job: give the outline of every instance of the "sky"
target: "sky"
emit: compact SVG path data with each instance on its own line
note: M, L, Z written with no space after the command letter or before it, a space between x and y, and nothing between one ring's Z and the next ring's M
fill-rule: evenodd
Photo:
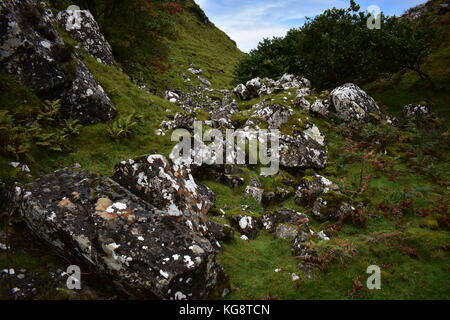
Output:
M284 36L289 29L301 26L304 22L306 17L313 17L331 7L345 8L349 7L350 0L195 0L201 7L214 24L229 35L232 39L236 41L239 48L244 52L248 52L252 49L256 48L258 43L264 38L271 38L275 36ZM386 15L400 15L405 11L410 8L426 1L422 0L356 0L363 11L373 5L378 6Z

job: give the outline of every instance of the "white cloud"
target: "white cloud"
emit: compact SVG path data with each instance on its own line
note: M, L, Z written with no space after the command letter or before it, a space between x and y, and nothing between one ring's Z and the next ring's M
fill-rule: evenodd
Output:
M349 6L350 0L235 0L195 0L202 8L206 13L212 22L236 41L240 49L247 52L256 47L259 41L276 36L282 36L290 29L294 27L299 27L302 21L306 17L313 17L328 8L337 7L345 8ZM402 12L413 5L424 0L409 0L402 2L398 2L390 0L357 0L363 10L373 4L380 6L382 10L390 14Z
M233 40L235 40L239 47L242 51L247 52L257 47L258 44L262 39L275 37L284 36L289 29L288 27L276 26L267 26L263 27L247 28L243 30L230 28L231 29L223 29Z

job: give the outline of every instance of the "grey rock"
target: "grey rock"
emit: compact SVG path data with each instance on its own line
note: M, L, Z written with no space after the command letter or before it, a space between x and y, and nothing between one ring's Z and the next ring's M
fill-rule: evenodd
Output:
M329 113L329 103L327 100L323 100L317 99L311 106L309 110L312 114L316 114L321 116L325 118L328 117Z
M250 216L242 214L238 215L237 215L230 217L231 222L236 229L242 234L246 236L250 239L255 239L259 233L260 222L257 218Z
M244 84L240 84L233 89L233 93L240 99L243 100L247 100L251 98L251 96L249 92Z
M68 258L82 262L83 269L109 279L118 289L131 296L139 298L168 299L205 299L215 294L220 295L228 286L227 278L215 259L216 252L209 240L182 223L178 222L164 212L136 196L112 180L76 167L71 167L43 177L23 187L23 192L26 196L17 197L19 211L25 222L34 235L46 242L57 251ZM44 188L52 189L51 193L42 194Z
M14 76L17 81L29 87L43 98L51 100L61 99L63 116L79 119L82 124L91 124L110 120L116 115L112 102L86 66L75 58L70 48L66 46L57 31L53 15L45 2L39 2L35 0L12 0L0 2L0 24L4 30L0 33L0 72Z
M61 113L68 118L78 119L83 124L93 124L101 122L105 122L113 119L116 115L116 111L112 102L102 87L83 63L79 61L76 67L75 78L72 82L70 87L67 91L63 93Z
M208 234L207 221L206 215L211 206L210 191L204 187L199 187L195 181L189 169L175 165L171 165L162 155L152 155L145 158L132 159L124 161L116 166L112 179L134 194L161 210L168 216L175 220L181 222L191 229L204 235Z
M270 232L275 232L279 224L286 224L298 226L307 226L309 222L309 218L305 214L286 208L278 210L271 214L263 215L262 221L264 228Z
M83 49L95 58L99 62L109 65L114 65L115 63L111 46L107 41L101 32L97 22L90 12L86 10L81 10L77 11L71 10L66 10L58 13L57 16L58 23L66 30L71 37L82 45Z
M288 240L294 240L297 236L299 232L299 228L298 227L287 224L279 224L276 229L275 234L277 238Z
M293 110L285 106L280 104L276 104L266 105L262 103L254 106L254 110L252 114L245 124L245 128L257 128L262 123L268 123L268 129L278 129L285 123L290 119L293 114Z
M317 174L312 174L314 175L303 178L297 188L295 196L295 200L298 205L303 206L310 206L314 204L315 200L323 194L332 191L339 192L339 187L328 179L322 176Z
M413 117L424 118L429 116L432 114L430 109L429 106L422 104L410 104L403 107L403 112L406 118L415 118Z
M226 242L230 242L233 240L234 236L234 230L229 225L225 224L221 224L213 221L209 221L208 223L209 229L211 233L217 241Z
M324 137L316 126L311 124L307 124L306 129L301 132L297 132L292 135L280 134L280 164L285 167L292 168L307 168L322 169L326 167L328 160L328 151L324 141Z
M373 98L355 84L348 83L333 90L330 94L330 99L339 117L345 121L368 121L371 119L370 114L372 113L381 115L380 109Z

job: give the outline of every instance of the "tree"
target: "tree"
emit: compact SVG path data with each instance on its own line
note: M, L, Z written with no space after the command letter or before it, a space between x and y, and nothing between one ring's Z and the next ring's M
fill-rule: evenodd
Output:
M239 63L235 71L236 79L242 82L257 76L279 77L281 73L286 72L307 77L311 80L318 89L330 89L347 82L362 84L375 80L381 73L394 73L406 68L417 72L421 78L432 83L431 79L422 69L423 60L429 53L432 47L433 29L425 18L412 22L404 18L381 16L382 28L370 30L367 26L367 22L370 16L370 12L359 12L360 7L352 0L348 9L330 9L312 19L308 19L302 27L290 30L285 38L266 39L254 50Z
M423 63L425 59L430 53L433 47L436 31L431 25L430 17L425 16L414 21L404 18L391 18L386 21L381 31L382 33L381 40L378 44L380 53L391 65L391 69L396 70L400 70L407 69L416 72L422 80L426 81L432 86L434 86L434 82L428 74L423 71Z

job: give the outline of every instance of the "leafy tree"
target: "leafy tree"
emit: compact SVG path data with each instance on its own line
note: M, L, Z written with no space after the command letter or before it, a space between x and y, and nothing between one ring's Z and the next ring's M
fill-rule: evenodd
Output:
M284 38L265 39L238 64L235 73L236 80L242 82L257 76L265 76L277 78L284 72L305 76L311 80L318 89L329 89L347 82L352 82L362 84L374 80L382 73L393 73L406 68L417 72L422 79L431 80L422 70L421 65L432 47L433 31L424 20L413 22L403 18L381 16L382 29L371 29L367 28L367 22L370 16L369 12L359 12L360 7L352 0L348 9L330 9L312 19L308 19L302 27L290 30Z

